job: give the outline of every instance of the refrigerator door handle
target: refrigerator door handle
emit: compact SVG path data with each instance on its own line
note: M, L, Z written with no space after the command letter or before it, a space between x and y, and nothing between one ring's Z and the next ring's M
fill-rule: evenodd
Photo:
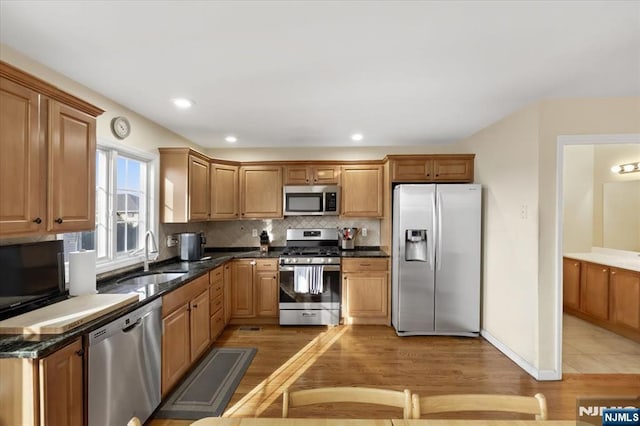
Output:
M430 270L432 271L434 270L435 256L435 246L436 224L436 204L435 193L431 193L432 209L432 226L431 230L430 246L431 252L429 257L430 261Z
M436 266L438 272L441 268L442 256L442 197L439 191L437 194L437 222L438 220L437 235L438 240L437 243Z

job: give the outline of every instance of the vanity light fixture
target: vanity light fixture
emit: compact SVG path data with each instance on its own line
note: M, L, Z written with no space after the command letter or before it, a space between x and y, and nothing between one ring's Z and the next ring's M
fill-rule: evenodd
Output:
M618 165L611 167L611 172L616 173L622 174L640 172L640 162L637 162L633 163L629 163Z
M176 98L172 99L172 101L175 106L180 109L188 109L192 107L194 105L194 101L184 98Z
M225 137L225 141L229 143L233 143L237 142L237 138L234 136L232 135L230 135Z

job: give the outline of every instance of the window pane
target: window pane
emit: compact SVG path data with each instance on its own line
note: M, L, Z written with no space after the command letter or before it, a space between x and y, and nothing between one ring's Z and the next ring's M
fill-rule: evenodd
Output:
M117 248L117 253L121 253L125 251L125 246L126 240L125 242L126 233L125 235L126 226L124 222L120 222L116 224L117 232L117 240L116 238L117 244L116 242Z
M88 231L90 232L85 232L67 233L63 234L63 238L64 254L65 262L68 262L68 253L81 250L95 250L95 231Z
M124 156L119 156L117 161L116 198L116 211L118 224L117 239L117 253L120 254L134 250L136 250L142 246L141 235L144 231L139 231L146 229L145 216L145 212L141 205L146 203L146 194L144 190L146 183L145 175L146 171L146 163Z

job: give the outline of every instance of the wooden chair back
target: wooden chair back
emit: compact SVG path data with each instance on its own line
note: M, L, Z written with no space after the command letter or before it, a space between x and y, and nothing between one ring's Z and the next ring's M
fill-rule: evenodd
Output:
M128 421L127 426L142 426L140 419L134 416Z
M323 403L333 403L346 402L365 403L383 405L401 408L403 409L403 419L409 419L411 415L411 394L409 390L399 391L384 389L361 387L326 387L320 388L296 391L290 391L287 388L283 393L283 407L282 418L288 417L290 408Z
M412 394L412 415L414 419L419 419L422 414L427 414L447 412L472 411L488 411L511 412L535 415L535 420L547 420L548 414L547 409L546 400L543 394L539 393L532 397L528 396L507 395L495 394L459 394L441 395L420 397L416 394Z

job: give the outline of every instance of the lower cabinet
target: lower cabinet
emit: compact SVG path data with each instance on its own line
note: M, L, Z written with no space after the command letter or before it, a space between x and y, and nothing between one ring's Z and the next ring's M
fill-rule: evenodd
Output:
M0 408L0 425L14 425L82 426L84 422L83 375L83 350L80 338L44 358L38 360L13 358L0 359Z
M640 272L623 269L569 258L563 258L563 306L565 311L604 328L640 342Z
M210 272L210 299L209 301L210 305L209 309L210 313L210 336L212 341L216 339L223 331L225 325L224 320L224 266L219 266Z
M206 274L183 286L163 297L162 316L163 320L162 357L162 376L161 380L162 396L164 397L190 367L207 348L210 342L209 287L209 275Z
M276 258L248 259L234 260L231 264L231 320L246 319L260 319L266 322L276 322L279 315L278 298L279 293L278 262Z
M373 324L390 325L390 291L389 282L388 259L384 258L355 258L353 259L343 259L342 264L342 315L344 324Z

